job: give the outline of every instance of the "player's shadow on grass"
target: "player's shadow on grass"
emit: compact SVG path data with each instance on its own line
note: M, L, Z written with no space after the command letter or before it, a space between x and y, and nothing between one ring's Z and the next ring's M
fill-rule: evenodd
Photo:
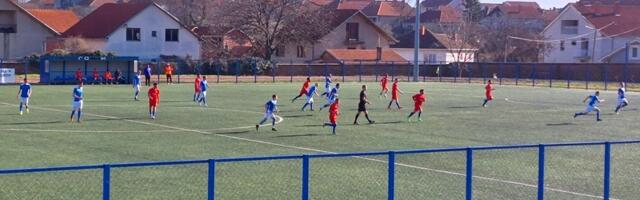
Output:
M52 124L65 123L65 121L47 121L45 122L22 122L10 123L6 123L0 124L1 125L29 125L46 124Z
M551 123L545 125L547 126L570 126L575 125L574 123L566 122L564 123Z
M226 135L239 134L244 134L252 132L248 130L243 130L241 131L234 131L220 132L213 133L216 134Z
M377 122L373 124L370 125L380 124L382 125L387 124L399 124L404 122L402 121L391 121L389 122Z
M282 117L287 118L298 118L311 117L315 115L312 114L301 114L297 115L285 115L287 116L283 115Z
M318 136L321 134L298 134L296 135L285 135L275 136L275 138L283 138L298 137L309 137Z

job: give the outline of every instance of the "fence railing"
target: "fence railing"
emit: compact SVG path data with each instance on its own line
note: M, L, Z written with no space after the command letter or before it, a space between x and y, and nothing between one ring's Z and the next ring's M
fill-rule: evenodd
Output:
M473 199L474 152L493 150L524 149L538 149L537 199L542 200L545 196L545 150L556 147L604 146L603 179L602 199L609 199L611 195L611 155L612 145L633 144L639 144L640 140L631 141L589 142L534 144L494 146L461 147L408 150L377 152L364 152L323 154L291 155L256 157L220 158L201 160L168 161L154 162L126 163L73 166L54 167L40 168L12 169L0 170L0 175L33 173L56 172L63 171L102 170L102 200L109 200L111 196L111 172L118 168L170 166L204 164L208 166L207 174L201 174L207 177L207 200L215 200L216 186L223 183L216 182L216 167L221 164L228 163L285 160L299 160L301 164L301 190L300 199L308 200L312 194L309 189L310 185L310 163L311 159L328 158L360 157L369 156L387 156L387 200L393 200L396 196L395 176L396 170L396 155L427 154L454 152L462 152L466 153L465 192L465 198L469 200Z

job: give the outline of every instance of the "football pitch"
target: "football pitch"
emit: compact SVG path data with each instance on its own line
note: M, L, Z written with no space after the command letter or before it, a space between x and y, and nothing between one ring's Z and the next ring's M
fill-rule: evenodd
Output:
M291 103L290 99L298 93L301 83L237 84L211 84L208 93L209 107L199 107L193 100L193 84L160 85L161 97L157 120L149 120L145 86L141 95L142 101L133 101L132 86L85 86L84 119L82 123L69 123L72 86L35 85L30 112L20 117L16 101L17 86L2 86L0 100L0 169L96 164L257 156L376 151L454 147L593 141L635 140L640 134L639 93L629 93L630 106L617 115L613 111L617 103L615 91L602 92L601 97L607 101L601 104L603 122L596 122L594 114L573 119L573 113L584 110L583 99L594 91L506 86L496 86L495 99L486 109L481 107L485 86L478 84L421 83L400 83L400 89L407 93L401 96L402 111L387 111L388 98L379 98L379 83L364 83L343 83L340 93L341 113L336 136L321 125L329 118L327 112L317 110L326 100L316 97L315 112L300 112L304 99ZM312 159L310 165L310 199L387 199L387 165L385 156L360 157ZM300 199L301 164L299 159L218 164L216 171L216 199ZM396 199L464 199L465 183L465 152L397 155L396 178ZM207 164L113 169L111 173L111 199L207 199ZM537 190L537 149L474 151L474 199L535 199ZM547 148L545 198L550 199L601 199L603 180L603 146ZM100 199L102 189L102 170L77 171L0 175L0 199ZM611 193L614 199L637 199L640 193L640 145L614 145L612 151ZM278 132L272 132L267 125L257 133L253 127L263 116L264 104L274 93L279 95ZM377 122L370 126L362 115L359 126L352 125L356 113L359 89L362 84L369 85L370 117ZM406 118L413 105L410 97L421 88L425 89L428 98L422 122L407 122Z

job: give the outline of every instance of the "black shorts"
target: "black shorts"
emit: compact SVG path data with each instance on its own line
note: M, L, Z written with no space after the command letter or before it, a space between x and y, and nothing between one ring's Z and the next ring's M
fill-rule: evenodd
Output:
M359 103L358 108L358 112L365 112L367 111L366 107L366 103Z

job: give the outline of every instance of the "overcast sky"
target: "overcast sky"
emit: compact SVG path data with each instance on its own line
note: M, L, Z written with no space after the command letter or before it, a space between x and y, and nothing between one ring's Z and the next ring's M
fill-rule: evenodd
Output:
M559 8L563 7L568 3L572 2L576 2L576 0L508 0L511 1L533 1L538 2L538 4L544 8L550 8L555 7ZM480 0L480 2L485 3L500 3L506 1L504 0ZM409 0L410 3L411 1L413 6L415 4L415 0ZM419 1L423 1L425 0L421 0Z

